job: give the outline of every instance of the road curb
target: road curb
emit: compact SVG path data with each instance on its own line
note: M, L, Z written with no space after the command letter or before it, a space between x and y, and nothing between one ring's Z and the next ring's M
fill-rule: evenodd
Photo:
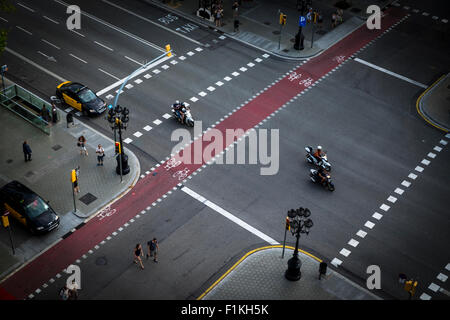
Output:
M281 248L284 246L280 245L271 245L269 246L259 247L248 252L242 257L230 268L217 280L206 290L198 297L197 296L196 300L201 300L213 289L230 273L242 262L248 257L252 254L257 252L259 251L276 248ZM298 251L314 259L320 263L323 261L310 253L300 249L298 249ZM285 248L295 250L295 248L290 246L285 246Z
M450 76L450 72L449 74L443 75L424 91L419 97L416 102L416 109L418 113L427 123L440 130L446 133L450 132L450 129L444 127L439 123L427 114L423 109L423 98L430 94L433 89L442 81L446 78Z

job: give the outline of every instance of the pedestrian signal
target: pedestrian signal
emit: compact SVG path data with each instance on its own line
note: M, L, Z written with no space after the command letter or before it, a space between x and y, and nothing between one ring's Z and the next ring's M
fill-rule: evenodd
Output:
M2 216L2 222L4 227L7 228L9 225L9 220L7 216Z
M115 142L115 153L117 154L121 154L121 146L120 142Z
M168 43L165 47L166 51L168 57L171 57L172 56L171 49L170 45Z
M286 230L290 230L290 222L289 217L286 217Z
M285 25L286 23L287 16L284 14L280 14L279 20L279 24L281 25Z

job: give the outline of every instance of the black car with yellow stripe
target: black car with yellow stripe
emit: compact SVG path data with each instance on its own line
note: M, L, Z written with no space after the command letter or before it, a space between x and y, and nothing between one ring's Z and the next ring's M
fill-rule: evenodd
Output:
M68 81L64 82L57 86L56 92L56 96L64 103L80 111L85 115L94 115L103 113L106 109L106 105L104 101L95 94L92 90L85 86L79 83L75 82Z
M48 232L58 227L60 223L60 219L53 209L49 206L48 202L44 201L40 196L19 182L14 180L0 188L0 206L7 210L13 217L25 226L28 230L34 234L40 234Z

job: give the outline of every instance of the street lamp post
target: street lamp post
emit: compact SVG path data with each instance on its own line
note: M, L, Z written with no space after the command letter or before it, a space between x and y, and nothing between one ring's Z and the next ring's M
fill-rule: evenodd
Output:
M129 111L126 107L122 108L119 104L114 109L111 104L109 107L107 119L110 124L111 128L114 132L115 138L116 136L116 130L118 130L119 138L119 145L117 159L117 163L116 172L121 175L121 182L122 180L122 175L126 175L130 172L130 168L128 164L128 156L124 152L122 137L122 129L126 129L128 124L129 118ZM116 143L116 137L114 142Z
M301 277L301 262L298 256L298 246L301 233L309 234L309 230L313 225L313 221L308 217L312 214L309 209L300 207L299 209L292 209L288 211L288 215L290 222L290 226L291 232L296 238L296 244L294 252L292 258L288 260L288 268L285 273L285 276L288 280L295 281L299 280Z
M297 35L295 37L294 49L298 50L302 50L304 49L303 40L304 42L304 37L302 33L302 27L299 22L299 27ZM300 12L300 16L303 16L304 14L305 9L306 5L306 0L298 0L297 3L297 8Z

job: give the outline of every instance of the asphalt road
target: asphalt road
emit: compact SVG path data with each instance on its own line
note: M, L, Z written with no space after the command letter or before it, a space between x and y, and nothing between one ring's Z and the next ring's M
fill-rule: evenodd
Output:
M414 170L444 135L425 124L415 113L415 102L424 88L351 59L258 128L279 129L280 137L279 173L271 176L261 176L259 165L211 165L184 184L189 188L278 242L282 242L284 219L288 209L303 206L311 209L314 226L310 234L301 238L301 245L327 261L337 258L343 263L337 268L364 285L367 266L375 264L382 269L382 296L406 298L397 285L397 274L402 272L418 278L423 291L448 262L449 224L445 209L448 194L449 152L445 147L421 174ZM257 51L225 39L209 30L197 28L188 34L195 40L211 46L205 47L135 16L104 1L93 2L77 1L82 10L160 47L170 42L176 53L174 58L156 67L161 73L147 72L153 77L135 83L120 96L120 104L130 106L132 116L125 137L133 140L128 146L138 155L144 172L169 156L175 143L169 139L173 130L180 127L174 120L163 117L172 101L178 99L190 102L194 117L203 121L204 131L297 65L264 57ZM267 243L179 190L177 190L99 249L80 261L84 278L83 298L146 299L190 299L200 295L200 289L220 275L220 270L249 248ZM86 25L85 38L61 29L61 34L53 32L52 26L40 28L36 38L15 27L7 46L66 79L77 78L97 91L117 81L97 68L112 70L121 78L138 66L124 55L145 59L159 55L158 50L92 19L82 19ZM449 36L448 28L431 22L426 16L412 15L355 57L428 86L449 69L449 42L435 41ZM324 146L332 163L336 191L331 193L309 181L303 146L319 144ZM156 280L148 268L140 273L131 260L132 247L154 236L160 240L161 258L166 260L167 276ZM20 23L33 34L41 18L36 12L18 8L18 16L11 20L12 27ZM136 1L129 1L125 8L155 22L168 14ZM30 45L38 49L47 44L38 38L44 38L61 45L60 51L48 51L58 62L49 61L41 54L28 49ZM7 52L3 56L12 70L16 64L28 75L33 69L22 64ZM55 18L62 7L39 4L38 12ZM33 85L40 91L53 95L54 84L34 80ZM52 300L62 279L38 297ZM104 120L100 117L88 121L104 132L110 132ZM87 64L80 68L73 62L72 54L86 57ZM167 26L173 30L187 23L180 18ZM371 230L363 226L369 220L377 224ZM363 239L355 234L361 229L368 233ZM392 207L386 212L379 209L383 203ZM343 247L352 253L346 257L340 254ZM113 89L102 94L105 99L115 93ZM395 203L386 202L389 195L398 198ZM355 248L347 243L355 238L359 243ZM403 188L404 195L394 194L395 188ZM400 185L405 179L412 183L408 188ZM411 171L418 175L417 179L407 179ZM92 41L97 41L115 50L108 50ZM375 211L382 214L381 220L372 217ZM170 274L179 281L169 282ZM32 6L31 2L20 2Z

